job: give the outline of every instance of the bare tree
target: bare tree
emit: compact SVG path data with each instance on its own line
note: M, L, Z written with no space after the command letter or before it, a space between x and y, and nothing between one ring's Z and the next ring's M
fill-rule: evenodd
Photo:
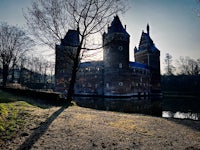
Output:
M173 73L175 69L175 68L172 63L172 54L171 56L168 52L165 57L165 61L166 67L165 66L166 74L169 75L173 75Z
M42 58L41 58L40 62L42 67L42 69L40 73L40 75L41 73L43 77L43 81L42 81L45 85L47 81L47 72L49 68L49 62L46 60Z
M32 5L32 7L28 9L28 11L25 15L26 20L28 25L33 32L35 36L39 38L43 43L49 46L54 49L54 44L60 42L64 35L69 28L73 29L78 30L80 41L75 54L72 58L73 65L70 83L69 85L67 98L69 101L73 99L75 80L76 80L76 75L81 58L83 50L98 49L96 48L87 47L90 38L97 33L103 30L110 20L113 15L119 13L123 13L125 10L125 0L56 0L58 1L52 0L36 0Z
M51 71L49 64L50 64L46 59L41 56L36 56L38 55L33 56L33 55L31 56L26 56L22 58L19 65L20 67L20 76L19 80L24 81L24 78L30 77L28 79L29 84L30 83L43 83L45 84L47 80L47 73ZM26 73L30 74L28 76L24 76L23 73L23 69ZM22 83L23 85L23 82Z
M179 68L180 72L180 74L189 75L199 75L200 71L200 59L198 59L196 60L189 57L180 57L180 59L178 61Z
M33 41L29 38L23 30L17 27L8 25L7 23L1 23L0 26L0 62L2 63L3 69L3 86L6 86L10 65L14 68L14 67L20 58L21 59L24 54L29 50L30 50L33 45Z

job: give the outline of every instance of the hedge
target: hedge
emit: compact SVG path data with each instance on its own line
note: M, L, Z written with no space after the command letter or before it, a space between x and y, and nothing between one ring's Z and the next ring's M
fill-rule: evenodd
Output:
M54 105L62 105L64 104L66 100L60 97L62 96L58 93L50 92L40 91L28 89L23 89L7 88L2 88L0 89L6 92L12 93L19 96L28 97L32 98L36 100L41 100L42 102Z

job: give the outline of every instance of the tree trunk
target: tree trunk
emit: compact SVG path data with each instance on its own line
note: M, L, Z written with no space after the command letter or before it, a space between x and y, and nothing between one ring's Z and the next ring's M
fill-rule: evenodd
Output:
M80 44L77 49L77 51L75 59L73 62L73 66L72 70L70 83L69 86L67 95L67 99L68 101L72 101L74 96L74 88L76 81L76 74L78 70L79 61L79 57L81 50L81 48L82 44Z
M3 87L6 87L8 75L9 67L7 64L3 64Z
M22 82L22 66L20 69L18 82L20 85Z
M15 75L14 65L13 64L12 71L12 75L11 82L14 83L14 79Z

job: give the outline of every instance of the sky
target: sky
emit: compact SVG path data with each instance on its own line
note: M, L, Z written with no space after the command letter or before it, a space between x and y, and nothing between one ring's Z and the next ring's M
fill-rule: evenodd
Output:
M162 73L164 66L164 59L167 52L172 55L174 62L181 56L185 57L186 56L196 59L200 58L200 19L194 9L200 9L200 4L197 3L197 0L129 0L129 8L127 12L123 15L119 16L123 25L126 25L127 31L130 35L130 60L133 61L134 60L133 51L134 47L138 46L140 39L142 31L146 32L146 26L148 22L150 26L150 35L156 46L160 50L161 54L160 61L161 59L161 67ZM13 25L26 26L25 20L23 16L22 9L26 10L26 8L31 6L31 0L0 0L0 21L3 21Z

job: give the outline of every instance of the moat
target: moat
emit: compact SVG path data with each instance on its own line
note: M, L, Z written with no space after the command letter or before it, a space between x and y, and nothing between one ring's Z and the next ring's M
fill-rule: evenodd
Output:
M116 112L134 113L143 114L161 117L168 118L190 119L195 120L200 120L200 108L199 110L200 103L199 99L195 97L189 97L185 98L181 97L168 97L158 98L154 97L150 98L146 97L137 98L139 97L129 98L109 98L87 97L76 97L76 102L79 106L97 109L99 110L118 111Z

